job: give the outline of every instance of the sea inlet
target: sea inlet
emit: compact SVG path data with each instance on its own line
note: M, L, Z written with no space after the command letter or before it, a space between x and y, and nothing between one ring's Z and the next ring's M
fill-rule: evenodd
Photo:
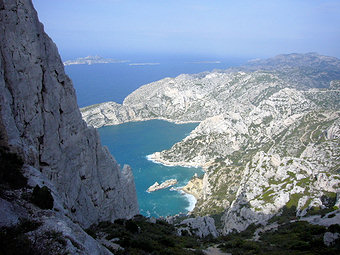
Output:
M151 217L156 217L180 214L189 212L193 209L196 201L192 195L185 194L181 191L168 188L148 193L147 189L156 182L160 183L170 179L177 179L178 183L174 187L183 187L196 174L199 176L203 174L202 168L193 168L174 166L167 166L148 160L148 155L160 151L171 148L171 146L185 138L199 123L176 124L160 120L148 120L150 121L132 122L126 123L114 126L106 126L98 129L101 139L103 145L107 146L114 157L121 166L127 164L131 166L134 174L140 211L141 214Z

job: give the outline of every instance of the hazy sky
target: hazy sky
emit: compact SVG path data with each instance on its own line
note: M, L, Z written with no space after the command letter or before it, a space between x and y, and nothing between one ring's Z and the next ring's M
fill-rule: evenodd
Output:
M129 53L180 54L216 56L268 57L282 53L301 52L312 52L340 57L340 0L191 0L32 0L35 6L47 32L57 44L62 55L103 54L115 55Z

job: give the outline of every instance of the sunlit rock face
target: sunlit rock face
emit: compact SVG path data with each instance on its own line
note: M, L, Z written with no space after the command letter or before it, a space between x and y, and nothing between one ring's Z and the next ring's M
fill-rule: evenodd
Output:
M30 0L0 0L0 53L0 118L1 144L9 147L23 157L26 164L38 169L55 187L70 218L85 227L99 221L131 217L138 213L138 207L133 177L130 168L126 167L122 173L116 161L110 154L107 149L102 147L96 130L88 127L82 119L79 111L73 86L71 81L65 73L63 65L55 45L44 31Z

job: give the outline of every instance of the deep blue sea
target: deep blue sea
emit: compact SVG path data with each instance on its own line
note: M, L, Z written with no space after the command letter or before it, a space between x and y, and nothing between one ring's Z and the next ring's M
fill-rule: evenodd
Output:
M143 56L145 57L128 58L120 57L120 59L125 59L130 61L126 63L99 64L87 65L76 65L66 66L66 71L73 81L77 96L79 107L110 101L122 103L125 97L141 86L167 77L175 77L181 74L185 73L189 74L198 73L205 71L211 71L214 69L226 69L231 66L239 65L245 62L245 59L225 59L202 57L175 57L167 56L157 57ZM157 65L130 65L137 63L157 63Z
M179 182L176 187L184 186L195 173L203 175L202 169L196 168L172 167L166 166L149 161L146 157L155 152L171 148L172 145L186 137L198 124L184 124L180 125L159 120L151 120L151 121L127 123L116 126L103 127L98 130L103 144L107 146L120 165L129 164L132 168L134 174L140 211L143 215L157 217L185 213L192 208L195 201L192 196L168 189L160 190L150 193L146 192L147 188L156 182L160 183L166 180L176 178ZM167 77L175 77L183 73L196 73L218 69L225 69L232 66L244 63L243 59L227 59L184 57L157 57L151 58L147 57L134 59L128 58L119 58L131 60L126 63L98 64L88 65L72 65L66 67L66 72L73 81L77 96L78 103L80 107L107 101L122 103L125 97L142 85ZM129 65L134 63L159 63L155 65Z

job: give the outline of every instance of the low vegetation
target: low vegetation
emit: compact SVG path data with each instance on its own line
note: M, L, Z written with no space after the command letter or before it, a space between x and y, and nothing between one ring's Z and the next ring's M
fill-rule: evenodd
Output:
M49 189L45 186L44 185L41 189L37 184L33 190L31 201L40 208L43 209L52 209L53 207L54 200L51 194Z
M142 216L138 216L131 220L117 219L114 223L106 222L102 222L97 225L91 227L86 231L95 238L104 235L107 240L110 240L121 246L123 249L114 250L108 247L111 250L116 254L168 254L177 255L203 254L202 250L207 240L202 240L196 237L190 236L184 231L182 232L182 236L178 236L176 228L172 225L162 220L158 220L154 223L152 223L146 218Z
M332 255L339 254L340 248L340 239L337 240L333 246L329 247L326 246L323 241L323 237L326 232L335 232L339 231L339 225L333 225L328 228L322 226L314 225L301 221L296 222L291 222L281 225L278 229L266 232L260 235L259 241L253 241L251 238L256 228L254 225L249 226L247 230L241 233L228 235L224 237L220 237L221 244L219 246L221 249L234 255L257 254L279 255L288 254L310 254L308 255L317 254L323 254Z
M38 228L40 224L36 222L23 219L18 225L11 227L4 227L0 228L0 255L30 255L39 254L35 248L34 249L34 244L25 234Z

